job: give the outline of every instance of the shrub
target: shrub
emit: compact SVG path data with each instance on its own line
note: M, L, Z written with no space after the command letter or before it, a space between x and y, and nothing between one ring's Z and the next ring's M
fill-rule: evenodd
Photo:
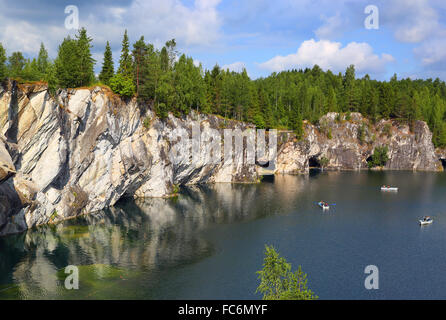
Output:
M386 166L385 165L389 159L387 152L388 154L388 147L386 146L377 146L374 151L373 156L372 154L371 160L368 161L368 164L369 168Z
M366 134L366 128L364 123L362 123L358 128L358 134L357 134L360 144L363 144L365 142Z
M148 116L144 118L143 123L144 128L149 129L151 124L151 118L152 117Z
M383 128L382 133L388 137L389 139L391 136L391 125L392 124L388 123L386 124L385 124Z
M326 157L324 156L320 158L319 163L322 169L328 165L329 161L330 160Z
M347 112L345 119L346 121L350 121L351 119L351 112L349 112L351 111Z
M307 275L303 273L300 266L299 266L297 271L291 273L291 264L281 257L272 246L266 246L263 266L262 270L257 272L259 278L261 282L256 291L263 294L263 300L311 300L319 298L307 287Z
M135 92L135 87L133 81L133 79L129 77L125 77L125 76L119 73L115 74L110 80L110 87L113 91L114 92L124 97L132 97Z
M342 119L341 117L341 113L337 113L336 117L335 118L335 122L337 123L341 123Z

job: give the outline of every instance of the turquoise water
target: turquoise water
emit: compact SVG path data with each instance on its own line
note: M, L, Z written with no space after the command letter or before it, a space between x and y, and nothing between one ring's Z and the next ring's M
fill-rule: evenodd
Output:
M446 175L442 173L384 172L325 172L302 176L276 176L274 180L252 185L238 184L220 184L182 189L180 197L172 199L123 200L115 208L52 226L40 227L22 234L0 238L0 299L257 299L262 297L255 293L258 282L255 272L261 268L265 244L272 244L296 269L299 264L308 275L308 285L321 299L446 299ZM68 265L80 266L80 290L67 290L64 286L64 268ZM379 269L379 290L366 290L364 268L368 265L376 265ZM435 223L421 228L416 221L423 215L432 215ZM400 186L399 193L381 192L379 187L384 184ZM314 203L321 200L337 204L324 212Z

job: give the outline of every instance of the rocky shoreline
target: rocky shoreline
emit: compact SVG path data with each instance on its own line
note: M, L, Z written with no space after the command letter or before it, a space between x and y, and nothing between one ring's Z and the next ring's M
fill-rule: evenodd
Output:
M56 222L112 206L122 197L165 197L174 194L179 185L222 182L239 183L253 183L259 180L258 165L242 163L190 163L186 160L173 164L168 156L173 146L169 137L173 130L190 133L191 124L199 125L202 137L226 128L243 130L255 127L249 124L212 115L206 115L194 113L178 118L171 115L162 121L155 116L150 107L143 108L134 100L124 101L104 87L59 90L53 98L44 83L20 84L11 81L0 87L0 235L21 232L34 226ZM359 114L351 114L351 120L334 113L329 113L320 120L317 126L305 123L305 137L297 142L292 133L280 132L278 155L274 173L307 173L311 165L318 164L324 157L328 161L324 168L332 170L355 170L367 168L367 160L377 145L389 145L389 160L384 170L403 170L443 171L442 160L446 154L434 149L432 136L425 122L417 121L410 132L409 127L390 121L382 121L376 124L371 124ZM206 149L200 149L199 153L205 153Z
M299 141L292 138L283 145L278 157L276 172L285 173L307 173L311 164L319 167L322 158L326 159L325 169L332 170L357 170L368 169L367 161L372 156L374 149L378 146L387 146L389 159L386 164L381 170L437 171L443 171L441 151L436 151L432 142L432 135L426 123L422 121L416 121L411 131L408 125L389 120L382 120L377 123L373 124L359 113L352 113L347 121L346 116L335 113L329 113L320 119L319 124L315 126L304 122L305 132L305 137Z

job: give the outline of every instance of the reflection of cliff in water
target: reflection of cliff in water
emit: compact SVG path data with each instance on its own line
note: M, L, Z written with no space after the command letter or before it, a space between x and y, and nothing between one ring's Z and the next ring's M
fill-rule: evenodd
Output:
M100 264L141 271L148 275L153 272L160 272L167 268L181 266L204 258L212 254L213 248L202 232L216 225L249 221L289 210L286 205L291 203L308 179L283 176L278 176L273 184L217 184L209 186L197 186L184 188L179 197L170 199L152 198L122 201L112 208L55 225L40 227L22 234L0 238L0 285L20 283L21 297L35 297L37 291L46 297L57 296L56 291L60 290L56 275L57 271L69 265L85 265Z

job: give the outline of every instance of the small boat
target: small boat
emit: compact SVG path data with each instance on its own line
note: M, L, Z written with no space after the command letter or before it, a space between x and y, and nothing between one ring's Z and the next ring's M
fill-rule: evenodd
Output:
M398 187L384 186L382 186L381 189L381 191L396 191L394 192L398 191Z
M420 225L425 225L430 224L434 221L433 220L431 217L427 216L425 217L421 220L419 220Z
M328 203L321 201L322 202L318 202L318 205L324 210L328 210L329 208L329 207Z

